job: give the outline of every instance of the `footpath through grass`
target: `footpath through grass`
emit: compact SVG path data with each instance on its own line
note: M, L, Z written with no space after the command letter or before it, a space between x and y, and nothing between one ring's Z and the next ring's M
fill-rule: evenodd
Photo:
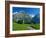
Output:
M40 25L38 24L21 24L13 23L13 31L22 30L30 30L26 27L31 27L37 30L38 29L40 29Z

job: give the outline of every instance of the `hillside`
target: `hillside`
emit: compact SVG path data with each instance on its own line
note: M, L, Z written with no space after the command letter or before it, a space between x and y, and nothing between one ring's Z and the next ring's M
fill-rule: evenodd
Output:
M21 11L21 12L14 14L13 15L13 20L17 22L19 21L20 22L21 21L23 23L30 23L28 24L32 23L32 21L36 23L39 23L40 21L40 15L38 14L33 17L33 16Z

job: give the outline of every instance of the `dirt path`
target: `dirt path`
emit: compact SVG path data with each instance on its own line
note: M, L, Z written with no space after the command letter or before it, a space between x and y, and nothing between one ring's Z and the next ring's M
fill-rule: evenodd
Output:
M35 30L35 29L31 27L26 27L30 30Z

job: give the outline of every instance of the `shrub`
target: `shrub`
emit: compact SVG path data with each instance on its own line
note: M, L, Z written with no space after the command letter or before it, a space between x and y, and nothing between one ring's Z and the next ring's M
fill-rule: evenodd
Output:
M18 22L16 23L22 24L23 22L23 20L18 20Z

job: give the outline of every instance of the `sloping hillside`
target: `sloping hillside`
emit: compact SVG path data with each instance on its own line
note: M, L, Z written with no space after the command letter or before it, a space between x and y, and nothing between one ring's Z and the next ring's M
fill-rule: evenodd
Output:
M40 15L38 14L32 17L32 15L30 15L22 11L20 12L19 12L15 14L13 14L13 20L17 22L16 23L18 22L30 24L33 23L39 23L40 21Z

